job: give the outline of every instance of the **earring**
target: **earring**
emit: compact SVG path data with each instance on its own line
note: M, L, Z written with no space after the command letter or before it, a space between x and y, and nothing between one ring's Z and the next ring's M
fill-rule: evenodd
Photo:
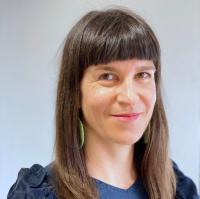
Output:
M80 143L81 149L83 147L84 143L84 129L82 121L79 119L79 124L80 138Z
M149 123L146 130L143 135L144 142L146 145L149 141L150 127L150 123Z

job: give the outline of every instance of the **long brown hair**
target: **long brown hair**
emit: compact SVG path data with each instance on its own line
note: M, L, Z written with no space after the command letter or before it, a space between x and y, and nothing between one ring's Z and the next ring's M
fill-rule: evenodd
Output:
M175 197L176 186L175 177L171 161L168 154L168 129L166 117L161 96L161 91L160 87L161 77L160 47L157 38L148 24L140 16L127 9L118 8L101 11L91 11L81 18L71 30L66 39L63 51L57 91L56 116L56 123L55 160L54 167L56 192L60 199L98 199L98 192L92 179L88 174L85 161L84 148L80 147L79 119L80 115L80 111L79 107L81 99L80 85L84 71L90 65L106 63L117 60L125 60L135 58L152 60L156 66L155 81L156 85L157 99L152 117L148 127L145 132L148 137L148 144L144 143L143 139L140 139L135 145L134 157L136 157L138 173L148 194L150 199L171 199Z

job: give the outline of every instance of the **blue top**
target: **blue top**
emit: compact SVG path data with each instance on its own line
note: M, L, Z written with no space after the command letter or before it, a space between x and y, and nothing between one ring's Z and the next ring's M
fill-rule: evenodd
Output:
M136 181L130 188L126 189L122 189L108 184L99 180L95 179L95 181L97 185L100 195L100 199L141 199L148 199L148 196L143 187L142 183L138 178Z
M10 189L7 199L58 199L56 196L55 189L53 185L53 179L51 169L51 164L45 167L37 164L34 164L30 169L26 168L21 169L18 174L18 177L15 183ZM135 183L131 187L127 189L121 189L108 184L96 179L95 180L96 184L100 194L100 199L137 199L141 198L142 199L148 199L147 193L145 192L144 188L140 179L137 179ZM184 175L179 169L175 163L174 163L173 167L177 178L177 186L176 195L175 199L200 199L197 193L197 190L192 180Z

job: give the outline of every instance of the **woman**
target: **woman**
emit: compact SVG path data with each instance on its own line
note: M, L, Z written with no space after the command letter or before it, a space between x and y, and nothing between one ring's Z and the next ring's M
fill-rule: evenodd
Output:
M56 153L54 162L44 168L39 165L34 165L29 169L22 169L19 173L17 182L11 188L8 195L8 199L25 198L40 199L44 198L75 199L119 199L123 198L162 199L176 198L183 199L199 199L194 183L181 172L176 165L169 159L168 148L168 130L166 117L161 96L160 84L161 78L160 47L157 39L150 27L143 19L131 11L123 9L110 9L105 11L92 11L83 16L77 24L70 31L66 40L63 52L57 92L56 117L56 139L55 143Z

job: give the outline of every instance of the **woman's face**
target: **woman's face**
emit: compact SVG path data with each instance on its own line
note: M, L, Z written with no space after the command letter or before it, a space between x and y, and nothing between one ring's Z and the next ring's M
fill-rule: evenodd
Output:
M88 136L97 138L104 142L121 144L126 145L130 145L135 143L140 139L148 124L152 115L156 99L156 89L154 77L155 69L153 62L154 61L146 60L131 59L131 60L111 62L107 64L97 65L92 65L87 68L83 76L81 84L81 91L82 99L81 106L84 118L84 127L86 134L86 140Z

